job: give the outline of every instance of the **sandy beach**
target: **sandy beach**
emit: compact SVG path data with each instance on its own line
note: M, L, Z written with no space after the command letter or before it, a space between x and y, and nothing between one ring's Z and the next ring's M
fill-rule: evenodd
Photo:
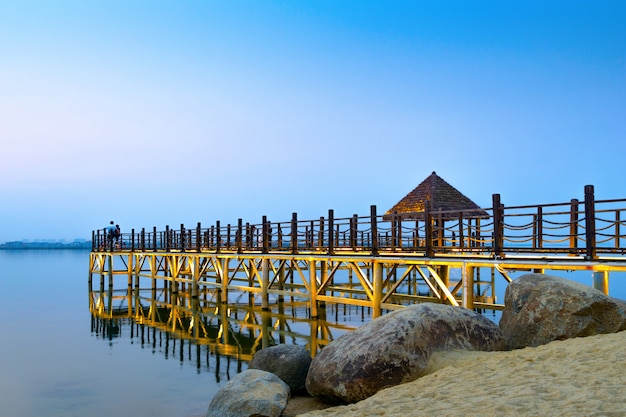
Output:
M460 351L435 354L431 359L428 374L413 382L386 389L367 399L355 404L310 411L316 405L303 401L301 410L296 410L298 398L290 406L290 414L309 417L320 416L359 416L592 416L626 416L626 331L618 333L558 341L538 347L504 352L474 352Z

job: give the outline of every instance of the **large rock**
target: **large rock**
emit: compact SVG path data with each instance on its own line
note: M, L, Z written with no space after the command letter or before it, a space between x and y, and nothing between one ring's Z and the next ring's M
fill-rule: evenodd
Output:
M292 392L296 392L305 388L305 382L311 361L310 355L304 346L294 345L286 345L282 344L263 349L257 352L249 363L249 369L258 369L272 373L276 375L289 385Z
M625 313L615 300L593 288L567 279L541 274L527 274L509 283L505 293L505 308L500 322L500 326L508 348L513 349L542 345L555 340L561 340L576 337L616 332L622 328L626 319Z
M617 303L625 314L625 318L626 316L626 300L619 299L615 298L612 299ZM620 331L626 330L626 317L624 321L622 324L622 325L619 330Z
M454 349L481 350L501 350L504 346L501 333L497 325L486 318L472 311L459 307L438 304L426 303L413 306L387 314L349 333L330 343L313 359L306 382L306 388L311 395L324 402L333 404L357 402L370 396L383 388L415 380L424 373L432 351Z
M225 386L218 391L209 406L206 417L279 417L285 408L290 394L288 385L275 375L271 373L259 370L246 370L232 378Z

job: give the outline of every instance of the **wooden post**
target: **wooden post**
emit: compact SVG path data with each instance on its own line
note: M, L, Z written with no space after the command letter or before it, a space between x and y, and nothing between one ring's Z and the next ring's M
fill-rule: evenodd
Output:
M620 230L620 226L621 222L620 217L620 211L616 209L615 216L615 231L614 235L615 239L615 246L613 246L617 249L620 248L620 235L621 237Z
M434 240L433 231L433 221L430 209L430 200L426 199L424 202L425 240L425 249L426 257L432 258L434 254L433 247L433 238Z
M262 216L262 252L264 254L268 252L268 231L267 216L263 215L265 216Z
M502 253L503 235L503 207L500 200L500 194L492 194L493 209L493 241L492 245L494 257L500 257Z
M240 217L238 220L236 239L237 249L237 253L242 253L243 237L243 221Z
M586 260L592 260L596 258L596 232L595 228L596 224L595 219L595 210L594 185L586 185L584 189L585 195L585 217L586 249Z
M292 214L290 235L290 239L291 253L293 254L297 254L298 252L298 241L297 218L297 214L298 213L294 212Z
M221 333L221 340L224 345L228 345L230 338L230 331L229 316L229 312L228 314L229 309L228 305L222 304L219 308L220 313L221 317L221 323L223 331ZM220 355L215 355L218 356Z
M196 251L199 252L201 251L202 243L201 224L201 222L198 222L196 228L196 238L195 236L196 243L195 248L196 246Z
M128 285L128 289L130 290L132 286L133 280L133 257L132 253L129 253L127 259L127 267ZM129 307L130 309L130 305L129 303Z
M140 259L144 259L144 255L133 255L135 256L134 263L134 267L135 283L135 287L138 291L140 287L140 280L141 266ZM137 291L137 296L139 296L139 294Z
M327 248L329 256L333 254L334 240L334 210L330 209L328 211L328 246Z
M229 264L230 258L224 257L222 260L222 264L221 285L221 296L220 298L222 303L228 303L228 292L229 270Z
M358 217L355 213L351 219L350 226L350 245L352 248L352 250L356 250L357 242L357 235L358 221Z
M109 281L108 287L109 285L109 291L112 292L113 284L113 257L112 253L107 255L107 260L109 276Z
M269 264L269 259L265 256L261 261L262 287L261 285L262 305L262 311L269 311L269 298L268 294L269 282L270 271Z
M280 261L278 272L278 289L282 292L285 288L285 261L281 262ZM284 294L280 293L278 296L279 310L282 306L284 310ZM283 342L280 343L284 343L284 340ZM284 315L284 311L283 312Z
M166 225L165 228L165 248L168 253L170 250L170 238L169 225Z
M472 310L474 307L474 273L475 267L467 265L463 265L462 274L462 281L463 293L462 306L468 309Z
M570 251L571 254L577 254L578 242L578 213L579 201L576 199L572 199L570 205L571 203L570 216L570 237L569 241Z
M315 245L315 241L314 232L315 228L314 227L314 221L312 220L311 219L309 229L307 232L308 239L307 248L308 250L314 249Z
M397 213L395 210L392 214L391 219L391 247L392 251L395 251L397 246L397 229L396 225L397 221Z
M459 212L459 231L458 229L459 237L459 248L462 249L465 247L464 227L463 218L463 211ZM468 219L468 225L470 220L471 219Z
M89 292L93 291L92 285L93 273L94 271L95 257L93 253L90 253L89 269L88 280L88 284ZM93 239L92 241L92 246L93 244Z
M319 262L320 268L320 282L322 283L327 282L328 278L328 272L331 267L329 264L330 260L322 260ZM321 314L325 309L325 303L326 302L322 301L317 303L318 317L319 318ZM318 286L317 291L316 299L318 294L327 295L325 290L320 291L320 289Z
M157 229L155 225L153 228L153 233L152 237L153 243L153 251L157 252Z
M435 237L435 246L440 248L444 246L444 242L445 226L441 209L439 209L437 215L435 223L435 229L434 233Z
M371 251L372 255L377 255L379 248L378 236L377 221L377 209L375 205L370 205L370 212L371 234L372 234L371 239Z
M321 250L324 246L324 232L325 220L323 216L319 219L318 241L316 246L318 250Z
M113 289L114 284L113 282L114 278L113 269L113 255L112 253L107 255L108 259L109 271L108 292L107 297L107 308L109 313L113 312L112 311Z
M170 261L169 267L171 279L171 291L173 295L178 295L179 291L179 263L181 258L178 255L169 257Z
M271 315L269 311L262 311L261 316L261 323L262 321L261 330L261 345L262 349L266 349L266 348L270 347L270 334L273 328L271 319Z
M184 224L181 224L180 227L180 250L183 252L185 252L186 245L185 244L186 231L185 230Z
M191 267L192 271L192 291L191 295L192 299L198 299L199 295L199 283L200 273L199 275L200 267L200 257L196 255L192 258L190 258L192 261ZM196 329L198 326L196 323Z
M536 224L537 224L536 235L537 243L536 247L539 248L543 248L543 214L542 207L538 205L537 209Z
M318 320L314 320L316 321L311 321L309 325L310 329L310 334L309 332L310 340L309 344L310 348L310 352L311 358L315 358L319 350L318 333L320 328L320 324Z
M382 312L381 305L382 301L383 285L383 263L375 261L373 263L373 298L372 302L373 306L372 313L372 318L376 318L381 316Z
M216 253L218 253L220 252L221 244L221 240L220 221L218 220L217 219L215 227L216 241Z
M402 232L402 217L401 215L397 215L395 216L396 220L396 247L400 250L402 250L403 246L402 239L403 239Z
M317 289L316 264L315 260L311 259L308 262L310 286L310 302L311 318L318 318L317 297Z
M105 289L105 275L106 271L101 270L105 268L104 261L103 259L103 265L101 265L100 284L100 296L101 300L103 300Z
M156 298L157 284L156 274L157 268L157 261L156 256L150 256L149 261L151 274L152 294L153 294L152 298L154 299Z

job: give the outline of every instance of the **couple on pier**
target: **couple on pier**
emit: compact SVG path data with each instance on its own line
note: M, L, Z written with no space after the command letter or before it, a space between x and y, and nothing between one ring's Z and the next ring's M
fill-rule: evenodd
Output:
M117 245L118 245L121 234L121 230L119 225L114 223L115 222L111 220L109 225L106 227L104 229L111 243L114 240Z

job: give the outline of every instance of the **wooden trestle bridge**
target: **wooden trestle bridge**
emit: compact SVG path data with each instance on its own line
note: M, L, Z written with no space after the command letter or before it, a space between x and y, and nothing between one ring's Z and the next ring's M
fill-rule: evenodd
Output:
M185 295L190 300L201 299L207 295L224 304L232 302L232 294L249 293L260 299L260 307L266 311L278 300L305 300L312 318L318 317L319 306L325 303L347 304L371 308L373 317L409 304L427 301L444 303L474 309L503 309L503 290L519 271L587 271L594 287L609 294L609 273L626 273L626 200L596 200L593 185L585 186L584 199L562 203L509 207L502 204L498 193L492 196L492 207L474 211L431 211L427 202L423 212L415 213L408 220L406 213L381 216L373 205L368 215L337 219L331 209L326 217L313 220L300 220L295 212L289 222L272 222L264 216L259 224L244 223L241 219L235 224L188 227L132 230L116 239L102 230L93 232L90 259L90 290L93 275L100 275L102 294L108 276L108 288L112 290L118 277L129 288L162 288L176 295Z

